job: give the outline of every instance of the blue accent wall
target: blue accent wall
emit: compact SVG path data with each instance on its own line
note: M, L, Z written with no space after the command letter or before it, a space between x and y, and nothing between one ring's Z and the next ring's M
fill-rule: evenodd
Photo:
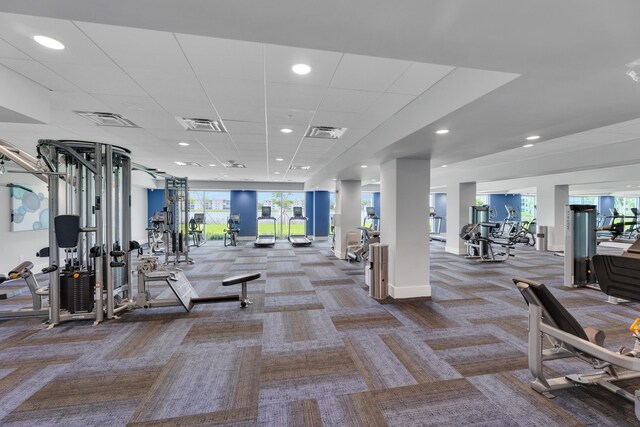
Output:
M314 211L313 223L314 231L314 236L323 237L329 235L330 221L330 193L327 191L315 191L314 193L314 203L313 201Z
M308 220L306 224L306 234L310 236L316 235L314 233L314 191L307 191L305 194L305 215Z
M490 219L493 221L500 221L504 220L508 216L507 211L505 207L506 204L510 204L516 211L515 220L519 221L521 218L521 194L489 194L488 202L492 209L496 212L496 216Z
M256 222L257 214L257 192L252 190L232 190L230 193L230 214L240 214L240 230L239 236L257 236L257 226Z
M164 190L160 189L148 189L148 212L147 219L151 218L155 212L163 211L164 207ZM151 223L148 221L149 227Z
M380 198L380 192L374 192L373 195L373 205L375 214L379 217L380 217L380 205L381 207Z
M600 214L607 216L611 216L612 214L610 209L614 208L615 204L615 200L614 196L598 196L598 210ZM608 223L611 221L609 220L606 222Z
M441 233L446 232L446 216L447 212L446 203L446 193L434 193L434 209L437 216L441 216L445 218L442 222L441 229Z

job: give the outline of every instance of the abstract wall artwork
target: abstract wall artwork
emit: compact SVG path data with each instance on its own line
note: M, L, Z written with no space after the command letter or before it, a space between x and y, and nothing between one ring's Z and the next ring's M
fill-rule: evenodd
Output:
M11 225L11 231L24 231L48 229L49 225L48 194L47 186L43 183L39 184L15 184L10 187Z

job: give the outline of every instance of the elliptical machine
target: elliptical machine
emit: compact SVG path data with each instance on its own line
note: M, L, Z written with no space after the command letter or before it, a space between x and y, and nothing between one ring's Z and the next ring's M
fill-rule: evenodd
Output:
M227 226L224 230L224 247L231 246L237 246L237 236L241 229L236 226L240 224L240 214L234 214L229 216L227 222Z

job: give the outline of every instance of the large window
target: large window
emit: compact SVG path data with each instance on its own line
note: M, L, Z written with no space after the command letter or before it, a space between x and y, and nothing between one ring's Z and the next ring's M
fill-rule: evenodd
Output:
M369 192L362 192L361 195L361 215L360 215L363 220L364 221L367 216L366 211L366 207L373 207L373 193Z
M196 213L205 215L206 236L208 240L219 240L223 238L227 220L230 213L230 191L221 192L207 191L189 191L189 216L191 220Z
M276 238L282 239L287 237L289 232L289 221L293 214L293 207L302 207L306 216L305 205L305 194L301 192L258 192L258 207L257 216L261 216L262 206L271 206L271 213L272 217L276 218ZM259 234L273 234L273 221L260 221L258 228ZM291 222L291 234L296 235L305 234L305 223L302 221Z
M586 205L593 205L597 206L598 204L598 197L596 196L570 196L569 199L569 204Z
M476 206L488 205L489 201L488 203L489 196L487 195L483 195L477 194L476 197Z
M621 215L629 216L633 216L633 213L631 212L631 208L638 208L638 198L632 197L614 197L614 206Z

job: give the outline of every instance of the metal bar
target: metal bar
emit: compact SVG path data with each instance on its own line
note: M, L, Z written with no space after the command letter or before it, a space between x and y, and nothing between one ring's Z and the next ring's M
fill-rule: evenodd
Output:
M95 166L89 161L82 156L73 148L67 144L61 142L56 140L38 140L38 145L47 145L58 148L62 150L67 154L74 158L81 164L95 174L99 168ZM103 144L96 143L97 146L101 146Z
M55 218L58 214L59 192L59 177L52 175L48 177L49 197L49 229L50 265L59 265L59 250L55 233ZM58 270L49 273L49 285L50 323L56 325L60 323L60 275Z
M78 213L80 220L80 228L82 231L83 225L86 226L87 225L82 223L85 221L84 214L86 208L85 203L84 196L84 168L79 168L77 175L77 180L76 184ZM85 246L84 242L86 238L85 234L83 232L81 235L81 239L78 245L78 259L81 265L84 265L85 253Z
M14 151L7 147L13 145L1 139L0 140L0 154L24 169L28 173L34 174L35 177L46 183L48 182L47 176L43 175L42 172L34 165L38 162L27 154L19 150Z
M122 227L123 237L123 249L125 252L126 285L126 297L130 299L132 298L132 271L131 267L132 263L132 257L130 249L130 242L132 238L131 233L131 161L128 159L123 159L122 170L122 213L121 220L123 223Z
M114 240L113 239L113 228L114 218L113 211L114 195L113 156L112 147L107 144L104 145L105 159L104 171L105 189L105 202L104 206L105 220L105 256L107 261L105 265L104 284L107 291L107 320L114 317L113 269L110 265L111 258L110 253L113 249Z
M99 230L96 234L95 240L96 245L99 249L101 256L95 259L96 283L96 322L102 322L104 318L103 295L103 289L104 277L102 257L103 257L102 250L104 243L104 230L102 198L103 192L103 180L102 144L97 143L95 147L95 166L94 170L98 172L95 175L95 226Z

